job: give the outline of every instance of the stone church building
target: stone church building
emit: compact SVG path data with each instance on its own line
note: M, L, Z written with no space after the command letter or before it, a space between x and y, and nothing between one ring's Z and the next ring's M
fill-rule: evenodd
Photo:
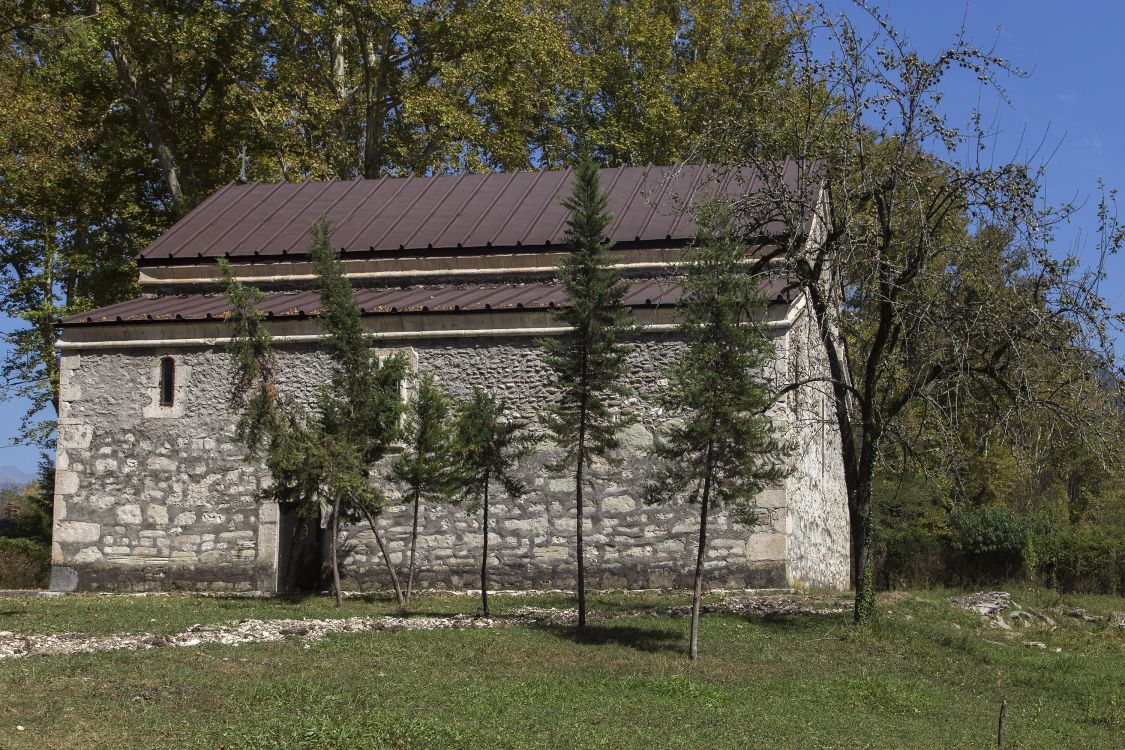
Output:
M562 241L571 172L552 171L273 184L231 184L219 190L144 250L139 259L142 297L67 318L60 322L61 378L51 587L56 590L130 591L172 589L279 592L323 587L325 533L321 522L259 497L269 473L246 457L234 434L225 298L218 283L218 259L229 258L238 277L268 294L261 306L278 352L280 387L302 398L313 394L330 367L316 319L319 301L306 252L310 223L326 215L376 347L406 352L415 370L434 372L450 393L463 398L477 384L506 399L512 411L531 419L553 395L535 339L560 332L550 310L567 302L553 274L567 250ZM668 366L684 347L675 321L682 253L694 231L688 206L695 195L752 191L753 176L698 166L606 168L601 180L609 195L614 261L631 285L625 299L640 326L631 356L629 407L640 419L623 433L623 462L594 468L586 504L587 578L594 589L688 586L694 566L697 514L692 505L646 506L639 492L650 466L644 455L666 416L658 399ZM707 576L712 587L847 587L849 530L839 439L823 389L805 385L780 400L774 414L779 433L794 444L792 476L759 497L759 524L747 529L720 513L712 524ZM530 490L520 501L495 497L491 568L496 588L566 588L575 584L573 478L545 471L554 452L547 441L521 468ZM474 588L482 539L478 519L454 504L425 504L418 557L421 587ZM794 383L821 372L820 349L801 293L770 281L766 325L777 346L774 376ZM369 530L359 526L343 530L341 572L352 589L386 589L386 573ZM409 532L409 513L401 506L387 508L379 519L393 558L401 562ZM811 217L810 243L823 230Z

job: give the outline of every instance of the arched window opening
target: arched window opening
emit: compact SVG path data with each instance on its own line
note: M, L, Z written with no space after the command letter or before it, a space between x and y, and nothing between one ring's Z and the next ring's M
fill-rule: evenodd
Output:
M160 382L160 405L167 407L172 406L174 402L175 388L175 361L173 357L168 356L161 359Z

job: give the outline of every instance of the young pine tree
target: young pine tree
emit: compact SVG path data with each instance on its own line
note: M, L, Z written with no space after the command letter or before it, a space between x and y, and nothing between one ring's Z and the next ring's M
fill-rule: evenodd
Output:
M456 421L455 438L456 475L463 488L462 500L467 502L467 510L471 513L481 512L483 543L480 572L481 593L484 616L489 616L488 589L488 577L490 492L492 485L499 485L509 497L515 499L526 493L526 487L512 475L520 459L531 451L532 445L525 421L504 418L505 404L478 387L474 391L470 399L461 405Z
M385 504L384 495L369 481L372 470L398 436L402 401L398 388L407 371L404 357L397 355L381 360L373 348L371 337L363 327L355 294L331 245L331 226L323 219L313 225L309 256L315 268L322 307L318 322L327 334L325 346L334 364L330 376L307 406L281 394L275 383L275 359L270 339L254 306L262 296L234 279L227 264L223 269L230 304L231 350L234 366L231 401L242 410L236 430L252 458L263 458L274 482L264 495L278 502L295 503L302 514L315 517L323 503L331 507L331 566L337 606L341 603L338 545L340 519L367 518L387 566L400 606L404 606L402 590L373 518Z
M669 370L668 406L677 419L667 426L655 450L658 467L646 489L646 500L654 504L677 499L699 504L699 525L689 647L690 659L697 659L699 623L709 514L723 508L743 524L756 523L754 497L770 484L787 475L786 448L775 436L772 422L766 412L775 399L761 372L773 361L773 347L757 320L766 303L758 288L758 280L744 272L745 244L733 233L727 211L720 206L701 209L697 218L699 228L695 248L690 252L684 299L680 303L682 330L688 345L682 359Z
M564 204L570 214L565 235L572 252L559 268L558 274L570 297L569 305L557 310L554 317L570 329L565 335L540 341L560 396L543 414L543 422L563 451L561 459L549 467L552 471L575 470L577 591L580 628L586 624L586 611L583 533L585 472L594 458L610 459L618 444L617 432L628 425L632 418L613 409L610 398L627 394L623 376L628 372L627 355L631 348L620 340L632 330L631 311L621 301L628 286L610 265L610 244L604 240L604 231L612 217L606 210L607 198L600 186L598 167L588 158L577 166L571 194Z
M452 479L451 453L450 400L432 373L425 373L419 378L416 389L407 406L407 417L404 429L406 448L392 463L391 479L405 488L413 509L406 586L404 594L405 602L408 606L412 595L416 568L416 550L419 526L420 507L423 500L448 498L455 491Z

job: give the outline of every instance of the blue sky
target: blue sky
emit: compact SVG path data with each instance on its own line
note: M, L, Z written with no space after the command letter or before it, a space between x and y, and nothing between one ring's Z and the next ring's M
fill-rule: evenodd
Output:
M1125 70L1125 44L1120 35L1125 26L1125 3L1102 0L1079 0L1067 3L1043 0L977 0L968 3L939 0L894 0L879 4L910 37L923 54L933 54L949 43L964 20L971 39L982 47L996 46L996 52L1030 74L1029 78L1006 81L1011 107L986 98L984 111L995 118L999 128L997 147L1001 156L1014 154L1021 144L1044 144L1054 155L1049 164L1046 184L1047 198L1053 202L1086 200L1086 210L1059 240L1065 249L1072 243L1087 247L1087 257L1093 253L1093 241L1083 231L1092 226L1097 178L1125 190L1125 140L1117 136L1125 119L1125 97L1120 96L1121 78ZM8 447L27 404L17 401L0 401L0 466L13 465L33 471L38 458L38 449L21 446ZM945 101L948 112L966 115L981 99L982 91L973 79L951 78ZM1108 281L1102 288L1117 310L1125 310L1125 256L1110 260ZM850 7L844 0L828 0L831 7ZM9 330L13 322L0 318L0 330Z
M878 4L924 56L932 56L950 43L963 23L970 40L980 48L991 49L1028 74L1026 78L1011 77L1003 82L1011 104L1003 104L969 76L949 77L944 104L948 114L965 117L978 102L987 121L997 124L996 148L999 159L1009 159L1036 146L1049 156L1044 192L1049 203L1085 202L1084 209L1070 226L1060 229L1059 246L1064 250L1076 249L1088 262L1096 260L1095 238L1088 234L1095 225L1098 177L1103 178L1109 187L1122 188L1121 211L1125 218L1125 140L1118 136L1125 118L1125 98L1120 95L1122 75L1125 71L1125 46L1120 35L1125 26L1125 3L1102 0L1051 1L1047 0L960 0L886 0ZM1101 289L1117 310L1125 310L1125 257L1115 256L1107 264L1108 279ZM827 0L830 7L851 8L848 0Z

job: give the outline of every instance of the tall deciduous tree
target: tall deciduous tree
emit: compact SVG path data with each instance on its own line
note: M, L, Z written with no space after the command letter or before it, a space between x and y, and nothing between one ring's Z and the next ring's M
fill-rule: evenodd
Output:
M0 4L0 96L7 106L0 124L0 252L3 256L2 312L26 323L9 336L3 375L6 394L32 400L23 438L46 445L52 433L57 387L53 319L136 295L135 255L162 230L224 183L236 179L276 181L519 169L570 164L582 144L594 144L603 163L672 161L682 156L714 117L776 119L788 110L766 111L785 81L793 22L766 1L695 0L650 5L586 0L371 2L352 0L145 4L130 0L24 0Z
M774 360L774 348L760 322L767 303L759 290L760 278L746 274L746 243L734 234L728 206L703 206L698 210L696 244L689 254L684 298L679 305L683 334L688 343L682 359L670 368L666 397L672 419L654 453L659 467L646 488L646 499L656 504L680 499L699 504L699 522L689 647L690 659L697 659L709 514L724 509L738 521L753 526L758 520L753 500L766 487L787 475L786 448L780 441L768 412L776 399L765 373Z
M456 440L455 445L456 475L463 488L461 499L467 502L467 510L471 513L481 512L482 546L480 576L483 615L490 616L488 597L488 572L490 517L490 490L493 485L499 485L511 499L517 499L526 493L526 486L514 476L520 458L528 454L533 446L524 420L505 417L505 405L478 386L467 401L460 405L456 421Z
M405 606L404 594L374 519L387 500L370 479L375 466L400 434L399 422L403 407L399 387L407 372L407 363L401 353L381 358L361 320L361 312L331 242L331 228L323 219L312 227L313 242L308 251L316 273L322 308L317 320L326 333L326 347L334 366L308 406L284 395L278 386L275 359L268 334L254 305L259 296L233 278L228 265L225 269L231 316L233 368L232 402L241 409L237 430L247 446L250 457L264 459L273 481L264 496L276 502L295 503L305 515L316 515L324 505L330 508L332 576L338 607L341 602L338 544L340 519L367 519L386 564L400 607Z
M393 462L390 475L391 479L406 489L412 508L412 522L409 547L407 580L404 594L405 604L409 605L413 589L420 509L423 500L436 500L449 497L455 490L452 460L453 447L450 420L452 416L450 400L434 376L427 372L419 377L407 406L404 434L405 449Z
M4 396L25 397L31 404L19 430L22 441L47 446L53 431L58 397L58 377L54 322L62 316L121 299L136 293L136 267L131 255L152 236L158 215L145 200L145 189L139 177L147 171L147 156L142 148L121 137L122 114L114 109L106 78L97 71L96 46L77 28L25 28L7 35L0 51L0 96L6 108L0 121L0 169L4 186L0 193L0 313L24 323L7 334L2 370Z
M758 190L739 204L742 225L750 231L769 225L779 229L758 258L759 264L785 270L807 297L829 373L823 380L834 402L833 422L842 435L842 460L849 502L857 622L867 619L876 608L872 572L872 483L879 467L900 440L910 441L909 419L923 418L931 425L930 436L957 435L961 416L1002 403L997 419L1016 425L1022 414L1039 411L1097 442L1095 431L1080 429L1087 416L1064 406L1074 401L1056 398L1058 372L1068 372L1066 383L1091 383L1117 372L1111 335L1122 319L1110 313L1097 288L1104 274L1100 266L1088 271L1056 245L1054 227L1073 214L1073 206L1043 208L1041 170L1029 161L1005 159L993 152L979 112L967 112L962 126L944 109L947 77L965 72L1003 97L1002 77L1020 73L994 52L975 47L961 33L949 47L927 58L884 16L858 0L851 15L838 15L816 3L795 48L793 116L773 128L754 121L716 123L710 138L731 143L730 152L759 173ZM981 232L998 231L1004 270L997 287L975 283L983 262ZM1114 252L1122 239L1113 216L1102 213L1103 252ZM784 165L776 160L779 151L793 158ZM820 201L822 186L831 200Z
M559 389L559 399L545 410L542 420L564 453L551 467L551 471L575 470L577 592L580 628L586 624L585 575L583 537L585 474L594 458L610 460L619 444L617 433L632 421L631 416L611 404L612 397L629 393L623 377L628 371L627 355L632 348L621 340L632 330L631 310L621 302L627 287L619 272L610 267L609 245L603 234L612 217L606 210L607 198L601 186L598 167L591 159L584 159L576 168L571 193L564 203L570 215L565 235L572 253L560 265L558 275L570 298L568 304L555 312L555 319L568 328L565 334L540 341L547 363L553 371L553 385Z
M782 13L769 0L661 0L647 3L593 0L544 0L558 14L573 53L559 62L568 72L556 118L564 141L544 143L544 160L554 164L571 163L582 146L593 148L596 160L606 165L678 162L693 146L706 151L706 158L723 159L725 155L698 137L707 123L719 118L773 120L786 115L785 107L777 107L777 93L784 89L795 19Z

